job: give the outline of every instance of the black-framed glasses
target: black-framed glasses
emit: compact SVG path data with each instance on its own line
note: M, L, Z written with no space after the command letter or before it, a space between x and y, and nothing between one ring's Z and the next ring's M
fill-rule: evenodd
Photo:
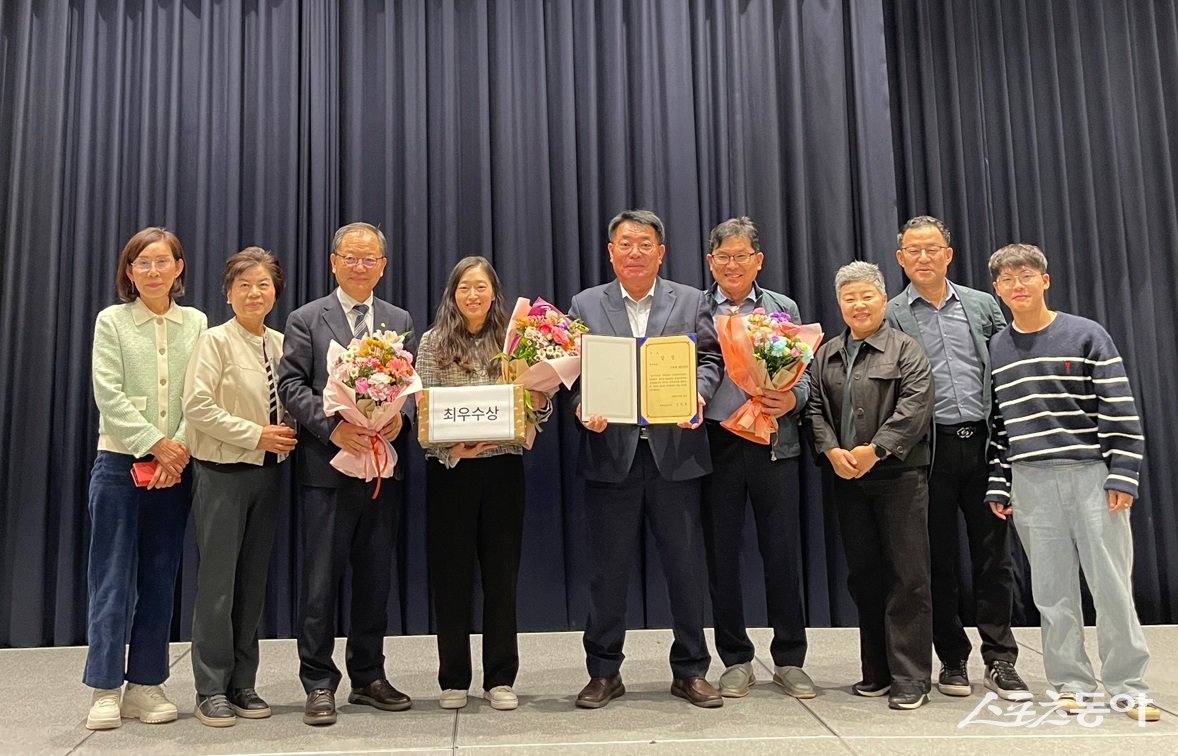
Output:
M382 256L378 257L357 257L353 255L342 255L333 252L332 255L340 259L346 266L354 268L361 265L366 269L370 270L377 266L381 260L386 259Z

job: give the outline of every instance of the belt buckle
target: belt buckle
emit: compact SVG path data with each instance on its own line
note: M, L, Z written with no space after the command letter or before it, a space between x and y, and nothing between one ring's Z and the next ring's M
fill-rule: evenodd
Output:
M649 440L649 428L646 426L641 426L639 429L639 438L645 440Z
M971 426L962 426L957 428L955 434L958 438L965 439L972 438L975 432L974 428Z

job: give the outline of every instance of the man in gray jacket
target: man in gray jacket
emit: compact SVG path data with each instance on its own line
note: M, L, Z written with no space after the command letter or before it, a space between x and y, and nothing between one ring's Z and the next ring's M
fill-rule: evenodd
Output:
M750 398L726 375L704 412L714 472L704 478L701 501L717 652L727 668L718 681L721 696L744 697L755 682L752 661L756 650L746 630L741 563L746 507L751 503L764 570L767 617L774 634L770 650L776 668L772 680L797 699L816 696L814 683L802 669L807 651L806 624L801 588L800 543L799 416L809 396L809 377L805 374L790 391L767 391L760 399L767 413L778 420L778 430L767 446L742 438L720 425ZM749 217L737 217L722 222L709 233L707 261L715 283L706 292L712 315L747 315L759 308L766 313L785 312L796 325L801 321L797 304L787 296L760 287L755 281L764 261L757 226Z
M935 388L933 462L929 477L928 525L930 541L934 647L942 665L937 685L942 695L970 696L967 661L972 649L959 612L958 579L958 510L965 519L973 571L973 615L982 641L981 654L986 665L985 686L1006 700L1025 701L1033 697L1015 669L1018 648L1010 627L1014 584L1008 523L992 516L983 499L988 484L987 443L992 404L989 338L1007 325L993 295L950 282L946 271L954 255L948 228L938 218L920 215L907 221L898 233L896 258L910 281L910 285L887 305L886 320L922 344L932 366Z

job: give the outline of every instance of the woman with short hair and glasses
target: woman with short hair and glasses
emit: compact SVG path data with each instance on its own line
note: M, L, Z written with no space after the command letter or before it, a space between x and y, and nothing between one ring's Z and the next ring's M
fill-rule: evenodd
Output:
M195 717L203 724L215 727L233 726L238 718L259 719L272 715L269 705L254 691L258 666L258 628L264 606L268 567L279 515L280 464L296 446L296 431L285 423L277 391L277 372L283 344L282 334L264 324L286 282L277 258L259 247L249 247L228 258L222 284L234 317L204 333L199 339L185 380L184 403L194 464L193 513L200 556L192 633L192 665L197 694Z
M179 239L167 229L151 227L138 231L124 246L117 267L116 292L122 303L108 307L97 315L93 343L93 392L99 412L98 452L91 473L88 507L91 519L88 573L88 651L83 681L94 690L86 725L90 729L118 728L122 718L136 718L148 724L175 721L178 712L159 687L169 676L168 645L175 585L189 509L188 448L181 404L185 370L199 335L207 328L204 313L175 303L184 294L185 254Z

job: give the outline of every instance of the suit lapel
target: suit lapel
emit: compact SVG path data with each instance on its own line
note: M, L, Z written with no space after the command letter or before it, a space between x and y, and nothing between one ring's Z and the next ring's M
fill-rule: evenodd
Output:
M331 331L337 342L346 347L351 342L353 335L341 303L336 295L332 294L324 300L324 306L321 316Z
M616 281L606 289L603 305L606 315L615 335L620 336L632 336L633 334L622 295L621 282Z
M668 319L674 307L676 299L675 291L660 278L656 278L653 294L653 300L646 331L646 336L657 336L663 334Z
M897 324L901 331L915 339L921 344L922 349L924 349L923 339L922 339L919 325L912 313L911 305L908 301L909 292L907 288L900 293L899 307L896 310L896 318Z
M989 368L989 355L988 348L985 342L983 325L980 319L982 313L975 311L973 298L967 298L960 287L956 287L957 293L962 305L974 343L976 351L984 367Z

